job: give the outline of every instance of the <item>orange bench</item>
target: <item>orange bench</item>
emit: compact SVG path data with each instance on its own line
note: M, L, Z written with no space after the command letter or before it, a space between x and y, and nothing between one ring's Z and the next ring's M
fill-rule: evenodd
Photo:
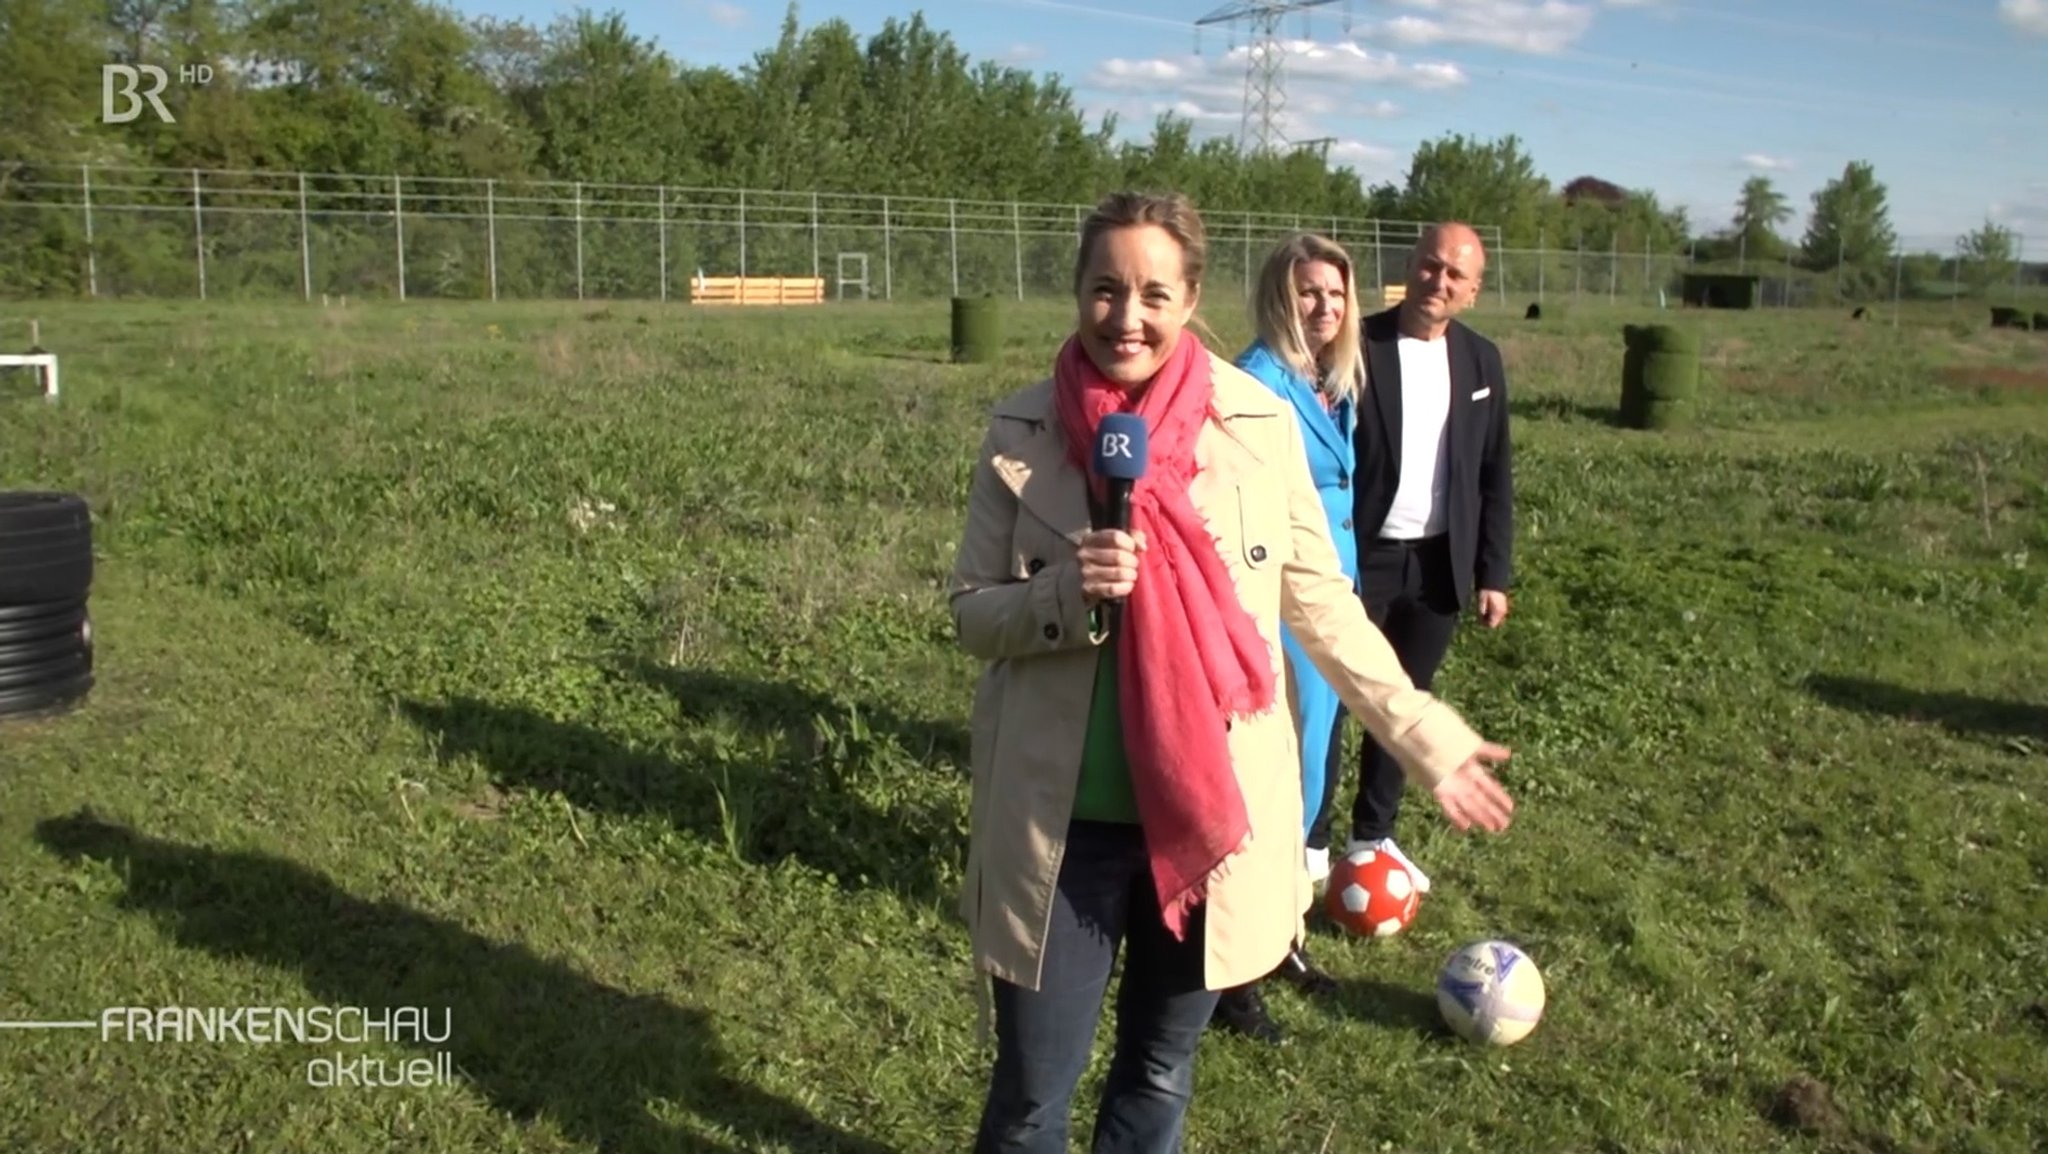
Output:
M690 302L695 305L753 305L780 306L822 303L825 299L825 279L818 277L713 277L697 276L690 281Z

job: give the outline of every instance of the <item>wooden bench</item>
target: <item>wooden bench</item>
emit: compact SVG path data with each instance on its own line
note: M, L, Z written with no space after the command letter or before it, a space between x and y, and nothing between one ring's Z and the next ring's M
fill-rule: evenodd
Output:
M1389 284L1382 287L1382 307L1391 307L1400 303L1405 299L1406 291L1406 284Z
M690 280L690 300L693 305L737 305L784 306L822 303L825 299L825 279L820 277L713 277L697 276Z

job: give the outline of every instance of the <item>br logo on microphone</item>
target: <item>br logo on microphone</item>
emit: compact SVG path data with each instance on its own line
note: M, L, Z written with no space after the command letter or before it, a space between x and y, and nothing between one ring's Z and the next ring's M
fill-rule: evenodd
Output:
M1098 426L1093 464L1097 474L1111 480L1135 480L1143 476L1146 470L1148 452L1147 427L1142 417L1127 413L1112 413L1104 416Z

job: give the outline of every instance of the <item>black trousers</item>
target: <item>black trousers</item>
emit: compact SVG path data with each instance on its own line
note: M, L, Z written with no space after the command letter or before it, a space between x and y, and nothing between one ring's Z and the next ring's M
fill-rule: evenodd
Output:
M1361 541L1360 591L1371 619L1381 628L1415 686L1427 690L1449 649L1460 615L1447 534L1415 541ZM1366 733L1362 743L1359 787L1351 813L1351 840L1370 840L1392 836L1406 782L1402 767ZM1333 771L1326 776L1324 804L1306 842L1311 848L1328 848L1341 774Z

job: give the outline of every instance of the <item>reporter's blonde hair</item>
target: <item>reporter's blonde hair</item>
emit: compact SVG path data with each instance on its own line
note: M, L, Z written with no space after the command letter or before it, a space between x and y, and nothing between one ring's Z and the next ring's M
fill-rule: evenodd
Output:
M1269 254L1262 269L1253 303L1253 319L1258 336L1281 358L1333 397L1356 401L1364 388L1365 374L1360 329L1361 317L1353 261L1344 247L1321 235L1303 232L1288 237ZM1339 269L1347 308L1344 323L1324 351L1321 363L1309 354L1307 340L1300 321L1293 276L1299 264L1324 261Z

